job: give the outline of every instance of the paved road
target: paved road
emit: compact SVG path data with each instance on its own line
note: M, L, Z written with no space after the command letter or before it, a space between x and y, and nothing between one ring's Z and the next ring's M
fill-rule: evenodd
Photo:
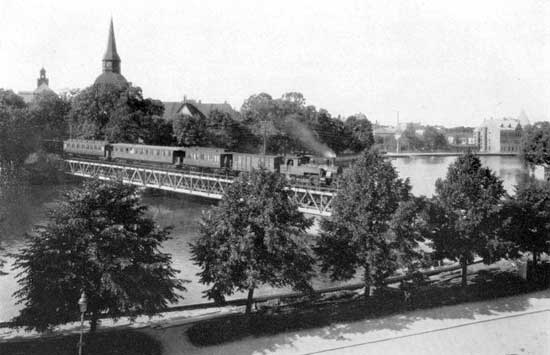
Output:
M177 327L152 331L163 343L166 355L187 354L345 354L460 354L501 355L550 354L550 290L540 292L490 301L443 307L427 310L420 310L382 318L348 323L339 323L326 327L255 338L251 337L246 339L217 346L198 348L189 343L185 334L186 327Z

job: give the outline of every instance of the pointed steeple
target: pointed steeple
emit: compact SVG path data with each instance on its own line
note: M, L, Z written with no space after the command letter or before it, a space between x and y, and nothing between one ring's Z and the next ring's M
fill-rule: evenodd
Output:
M120 64L121 60L117 52L115 39L113 21L111 17L108 39L107 48L105 54L103 58L103 72L112 72L120 74Z

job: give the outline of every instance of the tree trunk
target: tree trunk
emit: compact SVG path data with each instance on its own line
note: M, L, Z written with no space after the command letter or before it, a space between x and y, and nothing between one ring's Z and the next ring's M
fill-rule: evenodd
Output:
M461 280L461 284L463 288L466 288L467 284L467 268L468 266L467 259L464 255L460 260L462 272L461 275L462 276Z
M245 314L250 314L252 309L253 298L254 288L249 288L248 292L247 301L246 307Z
M533 264L533 268L535 268L537 264L537 259L538 257L536 249L533 249L532 254Z
M364 282L365 286L364 295L364 299L367 300L371 294L370 282L368 274L369 273L369 269L368 266L366 266L364 272Z

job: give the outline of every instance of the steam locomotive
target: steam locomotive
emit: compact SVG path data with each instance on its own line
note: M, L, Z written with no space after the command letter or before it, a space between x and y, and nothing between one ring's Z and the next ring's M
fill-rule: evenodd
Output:
M156 165L206 172L236 174L240 172L246 172L262 167L270 171L282 174L294 182L305 183L312 183L318 185L330 185L337 175L341 173L341 168L334 165L332 161L328 159L322 162L317 162L307 155L262 155L234 152L230 152L222 148L157 146L140 144L112 143L105 141L73 139L63 141L63 153L70 156L99 159L110 161Z

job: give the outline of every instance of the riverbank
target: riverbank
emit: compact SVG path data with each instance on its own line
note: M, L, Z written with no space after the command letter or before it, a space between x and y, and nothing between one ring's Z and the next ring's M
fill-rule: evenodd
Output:
M150 320L143 317L134 323L117 324L107 319L93 339L96 349L102 347L97 344L104 344L109 353L126 354L156 353L153 347L150 353L135 351L135 347L125 346L124 340L108 341L112 337L117 340L121 334L128 334L139 342L149 344L153 338L162 345L164 354L213 353L234 353L230 349L236 350L234 344L249 344L250 339L277 338L289 332L308 333L318 333L324 326L332 329L341 328L343 324L378 323L386 317L401 319L411 312L427 312L434 314L436 307L457 305L461 317L471 311L473 302L485 301L494 302L501 298L535 291L540 287L522 279L512 270L502 271L501 266L474 265L474 271L468 276L469 284L465 291L460 288L456 271L449 271L443 274L431 276L426 284L416 287L406 298L396 283L378 291L365 302L361 292L341 292L313 298L300 298L288 299L273 303L258 304L254 313L250 316L243 315L244 307L224 307L171 313ZM63 326L63 330L45 336L36 333L31 337L27 334L9 338L0 335L4 342L0 344L0 354L9 349L23 349L23 352L5 352L12 354L65 354L64 350L77 343L75 335L79 329L78 322ZM504 301L492 311L503 312L525 310L518 305ZM113 344L121 348L112 348ZM543 291L544 296L549 292Z

